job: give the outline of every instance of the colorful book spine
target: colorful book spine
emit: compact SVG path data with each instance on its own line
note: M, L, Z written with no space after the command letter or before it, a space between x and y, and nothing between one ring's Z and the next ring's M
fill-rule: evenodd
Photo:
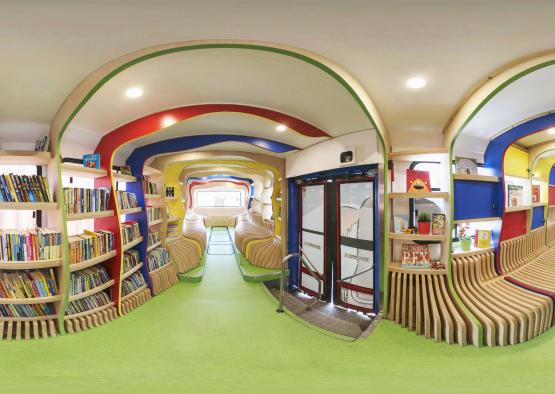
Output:
M123 243L126 244L140 237L140 231L138 223L135 221L128 221L123 223L122 224L122 233Z
M120 209L125 209L136 208L138 207L138 203L137 198L135 193L133 193L122 191L117 191L118 200Z
M53 230L41 228L30 230L0 230L0 261L12 261L17 262L58 259L61 258L61 247L62 237L61 233Z
M51 268L50 270L25 271L9 272L0 272L0 298L7 298L11 299L18 298L36 298L53 296L58 294L58 290L55 278L54 272Z
M149 247L159 242L160 242L159 232L149 232L148 237L148 245Z
M95 212L99 212L107 210L110 196L110 189L106 188L93 189L79 188L63 188L64 197L66 202L65 206L66 214L84 213Z
M72 315L84 312L101 307L110 303L111 303L110 296L106 292L102 291L89 296L82 298L78 300L68 303L66 310L66 315Z
M158 186L156 183L148 181L145 177L145 179L143 179L143 188L144 194L159 194L158 187Z
M151 272L164 266L170 261L170 257L169 253L166 248L161 247L149 252L147 258L149 271Z
M54 311L52 307L48 304L24 304L20 305L8 304L0 304L0 317L35 317L53 315Z
M123 261L123 271L124 273L129 271L138 265L140 262L139 252L136 250L130 250L124 252Z
M100 256L108 253L114 249L113 240L113 232L101 230L95 232L86 230L84 234L73 236L68 238L69 246L70 264L74 264Z
M177 237L178 235L178 228L177 224L169 224L167 228L167 236L171 238Z
M9 173L11 174L0 175L0 202L51 202L53 201L48 180L46 177L35 175L18 175Z
M90 290L94 288L102 285L110 281L110 278L105 268L101 266L94 266L75 272L71 273L70 282L70 294L74 295Z
M151 222L162 219L162 209L159 207L147 207L147 213L148 221Z
M123 280L121 285L122 289L122 297L128 295L142 287L146 285L145 281L141 273L138 272Z

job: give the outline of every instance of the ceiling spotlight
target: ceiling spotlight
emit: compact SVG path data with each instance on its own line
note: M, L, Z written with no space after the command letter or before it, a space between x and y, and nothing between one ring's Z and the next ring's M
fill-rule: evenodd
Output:
M174 116L163 116L161 123L163 128L171 126L177 122L176 118L172 117Z
M551 127L553 128L550 128L547 130L548 134L552 135L555 134L555 127Z
M406 86L412 89L419 89L424 87L425 85L426 87L427 82L424 78L418 77L414 77L409 79L406 81Z
M278 124L280 125L276 126L276 130L279 132L283 132L287 130L287 126L282 124Z
M143 94L143 90L139 87L133 87L128 89L127 89L125 93L128 98L137 98L142 96Z

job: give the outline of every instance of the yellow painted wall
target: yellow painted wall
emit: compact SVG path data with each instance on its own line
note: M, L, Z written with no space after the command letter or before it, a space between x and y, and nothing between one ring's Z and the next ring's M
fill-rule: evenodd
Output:
M505 175L509 175L528 178L529 176L528 168L529 164L529 154L523 150L510 146L505 154L504 167L504 171Z

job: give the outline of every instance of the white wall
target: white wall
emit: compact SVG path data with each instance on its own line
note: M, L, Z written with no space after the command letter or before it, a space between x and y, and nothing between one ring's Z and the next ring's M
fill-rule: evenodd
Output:
M293 177L320 171L333 169L341 167L339 157L341 152L348 150L348 148L354 148L355 152L355 162L350 166L379 163L383 162L380 145L375 131L361 131L342 136L319 143L287 157L286 162L286 178Z

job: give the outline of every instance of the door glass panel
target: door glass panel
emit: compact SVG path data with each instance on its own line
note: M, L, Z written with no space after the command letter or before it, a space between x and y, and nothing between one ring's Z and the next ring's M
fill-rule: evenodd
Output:
M319 274L324 274L324 185L302 186L302 248L306 257L307 257L317 270ZM303 273L301 276L301 285L308 289L316 292L318 289L318 281L307 274Z
M346 278L369 269L374 265L374 207L373 182L340 183L339 209L340 231L339 243L340 253L340 278ZM374 269L350 279L345 280L346 285L340 286L339 291L339 301L355 308L373 309L373 294L368 294L374 287ZM345 287L350 284L360 287L359 289Z

